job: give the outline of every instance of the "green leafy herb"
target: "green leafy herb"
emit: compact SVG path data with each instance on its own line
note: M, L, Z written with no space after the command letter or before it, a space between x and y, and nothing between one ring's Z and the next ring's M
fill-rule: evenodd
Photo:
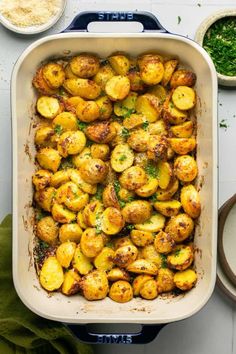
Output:
M121 132L121 136L124 138L128 138L130 134L129 130L127 128L123 127Z
M86 142L86 147L90 147L94 142L89 139L87 139Z
M181 21L181 17L179 15L177 19L178 19L178 23L179 25Z
M221 128L225 128L225 131L229 126L226 121L225 119L222 119L219 124L220 129Z
M236 17L226 17L217 21L209 28L204 37L203 44L204 49L209 53L215 65L217 72L224 75L229 76L236 76Z
M136 227L132 224L128 224L127 226L126 224L126 229L131 231L132 230Z
M143 122L142 127L144 130L147 130L149 126L149 122L148 121L144 121L146 122Z
M107 110L105 107L100 107L99 111L100 113L101 114L105 113Z
M162 260L161 267L163 268L167 268L167 257L163 254L159 255L161 256L161 262Z
M120 190L121 186L120 188L120 184L118 180L115 180L113 184L117 197Z
M87 123L79 121L78 119L77 122L78 128L82 131L84 131L87 127Z
M126 204L126 202L124 201L119 199L119 203L121 208L124 208Z
M104 188L100 185L97 186L97 191L95 195L94 194L94 198L100 201L102 200L103 189Z
M123 106L122 108L127 112L124 114L123 115L124 118L128 118L132 115L131 114L135 112L135 109L134 108L130 108Z
M177 257L178 257L181 251L181 249L177 249L174 253L174 256Z
M120 162L121 160L121 162L126 160L127 158L127 156L123 155L121 155L119 159Z
M158 177L158 172L159 174L158 168L154 161L149 160L145 168L146 173L151 177L156 178Z
M72 156L70 156L64 159L62 159L60 166L59 170L60 169L61 170L71 168L75 167L74 166L72 159Z
M199 7L201 7L201 4L199 3L196 5Z
M149 199L151 203L155 203L157 200L156 194L153 194Z
M95 223L96 234L100 234L102 231L101 219L100 214L96 214L96 225Z
M61 135L63 131L63 129L61 125L56 125L54 128L54 130L57 135Z

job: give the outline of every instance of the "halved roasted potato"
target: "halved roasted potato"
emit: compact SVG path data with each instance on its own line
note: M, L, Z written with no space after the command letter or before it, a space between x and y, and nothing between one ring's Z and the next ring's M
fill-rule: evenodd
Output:
M41 93L45 95L52 95L57 93L57 89L50 87L44 77L43 72L43 67L40 67L37 71L34 77L32 82L34 87Z
M146 282L152 279L153 279L151 275L145 274L139 274L141 275L136 276L134 280L132 285L133 287L133 292L134 296L139 296L140 292L141 289Z
M176 59L172 59L167 61L164 63L164 74L161 82L163 86L167 86L167 85L171 79L172 76L178 64L178 60Z
M190 245L180 245L176 247L173 253L169 254L167 257L167 263L170 268L178 270L182 270L180 271L187 269L192 263L194 258L193 249Z
M100 65L98 57L95 56L90 54L81 54L77 56L76 56L71 59L69 63L71 71L77 76L81 78L88 78L92 77L97 74Z
M105 144L110 142L116 137L117 133L116 129L113 125L108 122L104 122L94 123L89 125L85 130L85 133L88 138L93 141L97 143L105 143Z
M174 276L174 282L177 288L178 288L184 291L190 290L196 283L197 281L197 276L196 272L192 269L186 269L188 270L180 271L176 272Z
M163 119L169 123L172 124L182 124L187 119L188 115L186 111L181 110L176 107L175 106L172 101L168 101L170 102L164 104L163 111Z
M149 141L150 137L149 133L143 129L139 129L132 132L131 133L127 141L127 142L132 149L138 152L144 152L148 150Z
M127 74L127 75L130 81L131 89L131 90L136 92L137 91L142 91L144 89L145 85L141 78L140 71L136 68L131 68Z
M56 290L60 288L64 280L64 276L62 267L55 256L50 256L45 260L41 269L39 278L41 286L48 291L52 291Z
M84 208L83 212L83 216L84 222L87 226L94 227L96 226L96 218L100 217L104 209L103 205L100 201L96 200L95 200L91 202Z
M114 76L106 82L105 89L106 93L111 100L113 101L117 101L122 100L129 94L130 88L130 83L129 79L125 76L117 75L119 76Z
M100 300L106 297L109 290L109 286L106 273L104 271L100 270L94 270L82 278L81 285L83 292L84 297L88 300Z
M135 106L137 98L137 96L138 96L136 92L130 92L127 97L123 100L118 102L115 102L114 107L114 113L118 116L122 116L126 118L127 116L129 117L135 110Z
M169 185L170 184L173 173L170 163L161 161L159 161L157 165L158 171L158 177L157 175L158 183L160 188L166 190Z
M109 281L113 282L115 281L122 280L129 281L130 279L129 273L124 270L123 268L121 269L117 267L116 267L112 269L111 269L108 274L107 276Z
M196 139L194 138L169 138L168 140L170 144L170 145L174 152L180 155L185 155L194 150L196 146Z
M72 157L72 161L76 168L79 169L83 163L84 162L90 159L91 157L91 151L90 147L85 147L80 154L76 155L73 155Z
M100 159L93 159L91 158L84 162L80 167L80 174L83 180L88 183L92 184L96 184L102 182L105 178L108 172L106 164Z
M41 190L45 188L50 185L52 185L51 182L53 175L52 173L47 170L41 169L37 171L36 171L32 178L32 182L36 190Z
M175 216L171 217L166 226L165 231L166 232L173 238L175 242L182 242L190 236L194 229L194 223L191 217L184 213L182 213Z
M69 224L64 224L60 227L59 232L59 239L61 243L68 241L79 243L81 238L82 232L83 232L80 226L76 223L67 223Z
M144 123L145 124L149 124L144 116L140 114L131 114L130 116L126 117L123 121L123 125L125 128L130 130L135 128L142 127Z
M158 292L160 293L172 291L175 287L174 277L175 273L171 270L167 268L161 268L160 270L159 268L158 274L156 278Z
M170 83L171 88L175 88L179 86L194 86L196 81L196 74L189 70L183 69L179 69L174 72L171 78Z
M41 167L44 169L51 170L49 171L55 172L57 171L60 165L61 161L61 157L58 151L55 149L48 147L46 147L39 150L36 155L36 159Z
M97 190L97 186L86 182L82 179L80 171L79 171L76 169L67 169L68 177L69 175L70 180L74 183L84 192L90 194L95 194Z
M164 254L167 254L174 250L175 245L175 242L171 235L163 231L160 231L155 237L154 241L154 245L157 252Z
M35 136L34 142L35 140L35 145L39 147L54 147L55 144L54 144L53 140L55 132L55 131L52 127L46 126L41 126L43 127L39 127L36 131Z
M58 261L61 265L62 267L67 268L69 267L74 256L75 251L76 247L76 243L75 242L67 241L62 243L58 246L58 247L56 251L56 256Z
M76 114L80 121L87 123L93 122L94 121L98 119L100 115L100 110L98 104L94 101L85 101L86 100L83 101L77 105L76 110Z
M124 226L124 220L122 215L120 211L117 209L113 207L109 207L105 209L106 210L102 213L101 220L101 228L104 233L108 235L114 235L119 233Z
M132 245L127 245L119 248L115 251L115 254L113 260L114 264L121 268L125 268L134 261L135 261L138 255L138 250L136 246Z
M125 236L123 237L119 237L116 239L114 239L113 243L115 250L116 250L121 247L130 245L134 245L130 237L129 236Z
M91 258L95 257L102 251L104 244L102 235L97 233L95 228L87 228L82 234L80 242L81 251L86 257Z
M79 131L67 131L65 132L59 137L57 145L58 152L59 152L61 156L66 157L69 155L75 155L81 152L84 148L86 144L86 139L85 134L81 131L77 130Z
M160 99L156 96L152 94L146 93L146 94L138 96L135 107L137 113L138 113L144 116L149 123L152 123L156 121L160 116L161 110L162 108Z
M119 179L121 186L129 190L135 190L141 187L147 183L147 176L143 168L142 168L138 166L133 166L128 168L121 174L121 175Z
M153 86L152 86L148 89L148 93L152 94L152 95L156 96L160 99L161 103L165 101L167 95L167 91L166 90L162 85L158 84Z
M147 155L148 159L155 160L153 161L158 161L163 160L161 161L166 161L168 156L167 156L169 144L167 138L163 135L150 135L148 143Z
M87 257L82 253L80 244L78 245L75 251L74 256L72 263L73 263L73 267L82 275L86 275L87 274L93 269L93 265L91 259Z
M56 115L60 113L61 107L59 100L57 98L48 96L41 96L37 101L36 106L38 113L43 117L49 119L53 119Z
M54 200L56 193L56 192L55 188L51 187L49 187L44 189L36 191L34 195L34 199L40 207L44 210L49 212L51 211Z
M94 77L93 80L100 86L102 90L105 90L105 87L108 80L115 76L115 73L111 66L108 64L107 64L100 66L100 67L98 71Z
M184 210L189 216L193 218L197 218L200 215L201 209L200 199L199 194L195 187L193 185L189 184L189 185L182 187L180 197L181 203Z
M194 129L193 122L191 121L187 121L181 124L170 127L170 131L178 138L190 138L192 136L193 132L193 127Z
M66 272L64 277L64 281L62 285L62 290L61 290L64 295L68 295L68 296L76 294L80 289L80 284L81 278L79 274L73 269L71 269Z
M148 260L144 259L138 259L133 262L127 267L127 270L133 273L140 274L144 274L155 275L158 273L158 269L156 265L152 262Z
M74 113L70 112L63 112L59 114L53 119L52 125L54 128L54 130L60 129L60 133L62 133L66 131L74 131L78 130L78 126L77 119Z
M158 188L155 194L155 198L159 201L161 201L170 200L172 196L176 193L179 187L179 183L178 179L175 178L173 181L171 181L167 188L164 190L160 188Z
M164 228L165 224L165 217L161 214L157 213L153 213L151 217L145 222L140 224L136 224L135 227L137 229L142 231L157 232Z
M104 188L102 196L103 203L105 207L114 207L118 209L120 209L120 206L115 189L113 184L110 183Z
M111 165L114 171L118 172L122 172L128 168L132 166L134 159L134 154L132 150L128 144L119 144L117 145L116 145L111 154Z
M142 200L135 200L126 204L124 208L122 210L122 214L126 223L138 224L143 223L148 220L149 220L152 214L152 209L151 205L148 201Z
M169 200L167 201L157 201L153 204L155 209L159 212L165 216L170 217L178 214L181 207L181 203L177 200Z
M188 110L194 107L196 103L196 94L195 90L187 86L178 86L173 92L172 96L172 100L174 104L178 109L183 110Z
M112 284L109 292L109 296L112 300L120 303L124 303L130 301L133 297L133 291L131 286L129 282L127 281L122 280L118 280Z
M70 223L76 219L76 214L68 209L62 205L57 203L54 203L51 210L54 220L59 222L62 223Z
M99 108L99 118L100 120L104 120L109 119L113 111L113 106L111 101L108 96L104 96L100 97L95 101Z
M167 129L165 121L162 119L159 120L155 122L149 124L147 130L151 135L167 135Z
M110 248L108 247L104 247L94 260L94 264L96 268L100 270L109 271L113 268L114 264L113 260L115 256L115 252ZM108 275L108 280L110 280L109 277Z
M43 77L47 83L52 89L56 89L63 85L65 78L65 72L62 65L59 64L54 62L47 63L49 64L44 65L42 69Z
M154 238L153 233L146 231L137 230L133 229L130 234L131 239L134 244L139 247L145 247L145 246L150 244L153 243Z
M135 190L135 192L137 195L146 198L144 197L149 197L153 195L157 190L158 186L158 180L155 178L148 176L148 180L146 184L139 188Z
M63 85L66 90L73 96L79 96L83 98L92 100L97 98L100 94L101 92L101 88L93 81L88 79L78 78L74 78L70 79L65 80Z
M130 62L128 58L124 55L118 54L116 55L112 55L112 56L108 58L108 60L113 70L119 75L126 75L129 70L130 66Z
M162 267L163 260L163 256L157 251L153 243L149 245L145 246L142 250L141 256L142 254L143 258L149 261L150 261L156 265L158 269Z
M198 172L197 164L195 160L192 156L188 155L183 155L178 157L177 157L174 163L174 172L176 176L180 181L185 182L189 182L193 181L196 177Z

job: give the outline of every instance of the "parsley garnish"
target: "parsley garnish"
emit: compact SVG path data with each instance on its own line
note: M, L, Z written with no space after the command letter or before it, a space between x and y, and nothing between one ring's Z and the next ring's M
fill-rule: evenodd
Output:
M132 115L131 114L135 112L135 109L133 108L121 107L126 110L126 113L124 114L123 115L124 118L128 118Z
M220 123L219 124L220 129L221 128L225 128L225 131L229 126L226 121L225 119L222 119Z
M178 257L181 251L181 249L177 249L174 253L174 256L177 257Z
M123 127L121 132L121 136L124 138L128 138L130 134L129 130L127 128Z
M119 200L120 207L123 208L125 207L126 203L125 201L121 200Z
M54 130L57 135L61 135L63 131L63 129L61 125L56 125L54 128Z
M178 16L178 24L180 24L181 20L181 18L182 17Z
M151 203L155 203L157 200L157 198L156 194L153 194L149 199Z
M94 194L94 198L100 201L102 200L103 189L102 186L98 185L97 187L97 191L95 195Z
M127 156L123 155L121 155L119 159L120 162L121 160L121 162L126 160L127 158Z
M95 223L96 234L100 234L102 230L102 228L100 214L96 214L96 225Z
M163 268L167 268L167 257L163 254L159 255L161 256L161 262L162 260L161 267Z
M132 224L128 224L127 226L126 224L126 229L131 231L132 230L136 227Z
M86 147L90 147L93 143L94 142L89 139L87 139L86 142Z
M72 159L72 156L68 156L68 157L62 160L60 166L59 170L60 168L60 170L69 168L73 168L74 166Z
M87 128L87 123L79 121L80 120L77 120L77 124L80 130L83 131Z
M113 183L116 194L117 196L119 192L121 187L120 188L120 184L118 180L115 180L114 183Z
M149 160L145 168L146 173L151 177L156 178L158 177L158 168L156 164L155 163L155 162Z
M149 128L149 123L150 122L146 121L144 123L143 121L142 128L145 130L147 130L148 126Z

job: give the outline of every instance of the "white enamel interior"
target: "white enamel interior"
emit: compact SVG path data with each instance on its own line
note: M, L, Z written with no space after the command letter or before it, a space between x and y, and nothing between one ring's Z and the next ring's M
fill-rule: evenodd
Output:
M217 207L217 81L214 67L208 55L198 44L186 38L174 35L153 33L129 34L103 34L73 33L49 36L34 43L22 54L15 66L12 77L13 178L13 274L15 287L22 301L33 311L43 317L59 321L73 323L111 322L116 323L166 323L186 318L200 310L208 300L214 288L216 272ZM183 65L191 68L197 75L196 89L200 98L197 105L198 129L198 143L197 154L199 173L199 184L203 184L200 192L202 207L202 211L195 237L195 244L197 248L195 264L198 275L198 281L196 287L186 294L172 299L158 299L151 301L135 299L128 303L122 304L116 303L108 298L102 301L90 302L78 295L69 298L57 293L49 297L45 291L40 288L32 261L29 256L32 249L33 232L30 223L31 210L29 206L32 196L31 176L34 170L34 163L24 151L28 143L30 153L34 155L33 141L34 133L30 118L35 95L31 82L34 74L41 61L57 56L64 56L66 50L70 50L72 54L78 52L95 52L103 58L117 50L126 52L136 56L143 52L155 50L161 53L171 54L180 58Z
M223 238L223 246L225 254L225 256L230 267L235 274L236 274L236 259L235 255L236 245L236 204L234 204L229 213L227 218L226 219L224 227Z

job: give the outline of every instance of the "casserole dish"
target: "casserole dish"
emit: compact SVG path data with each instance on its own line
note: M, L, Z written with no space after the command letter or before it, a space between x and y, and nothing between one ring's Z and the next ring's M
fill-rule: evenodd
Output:
M26 306L39 315L46 318L71 324L92 323L124 323L157 324L161 325L189 317L201 309L210 297L214 288L216 273L217 208L217 78L213 63L207 53L196 43L186 38L167 33L155 18L145 13L102 13L81 14L74 20L69 28L62 34L49 36L37 41L25 50L18 60L13 70L11 91L12 107L13 161L13 275L15 287L19 296ZM197 76L196 90L199 96L196 111L198 121L197 130L198 145L197 150L197 158L199 171L198 184L200 191L202 211L196 230L195 239L195 267L198 274L198 281L196 287L186 294L170 298L158 298L152 301L136 299L124 304L115 303L109 298L99 301L89 302L83 298L78 296L68 298L58 293L49 296L40 286L34 267L32 254L33 246L33 211L31 207L32 195L31 177L34 171L34 125L32 109L36 96L32 86L32 78L37 68L42 61L57 57L69 56L78 52L93 52L104 58L117 50L126 52L133 56L137 56L141 53L154 50L160 53L174 55L180 58L181 63L195 72ZM133 34L83 33L89 22L102 20L141 21L148 32ZM135 338L122 336L121 343L139 342ZM92 339L94 343L106 341L106 337L94 335ZM148 328L149 341L155 331ZM80 331L80 335L85 331L84 327Z

